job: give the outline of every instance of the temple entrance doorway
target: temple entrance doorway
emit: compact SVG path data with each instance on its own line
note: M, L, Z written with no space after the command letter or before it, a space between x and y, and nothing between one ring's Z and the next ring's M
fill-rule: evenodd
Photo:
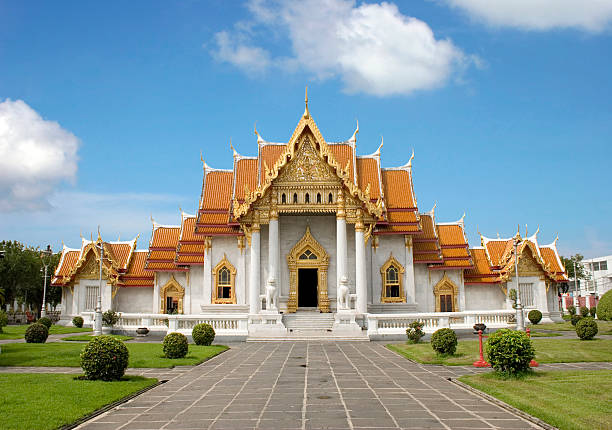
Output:
M308 268L298 268L298 307L311 307L313 308L318 306L318 269Z

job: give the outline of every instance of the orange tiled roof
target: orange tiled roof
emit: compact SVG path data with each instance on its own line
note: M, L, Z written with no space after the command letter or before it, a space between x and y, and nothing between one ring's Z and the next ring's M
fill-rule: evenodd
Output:
M121 284L125 287L153 287L154 281L154 275L149 271L145 271L146 260L148 254L146 250L142 250L138 251L135 251L131 260L129 268L127 272L121 276Z
M205 245L203 236L195 234L196 219L195 216L189 216L182 213L181 231L175 259L175 263L179 265L204 264L204 259Z
M373 157L357 157L357 175L359 188L365 191L369 183L370 186L370 197L372 201L382 197L380 186L380 167L377 159Z
M353 182L355 181L355 177L354 172L355 168L354 163L354 156L355 158L354 148L352 145L343 143L329 143L328 146L334 157L343 170L348 164L349 179Z
M467 247L467 242L463 230L462 226L458 224L438 224L437 227L438 234L441 246L458 246Z
M245 197L245 184L251 192L257 187L258 167L258 158L240 158L235 163L235 178L234 195L238 200L243 201Z
M200 210L208 210L206 209L217 210L221 209L225 210L229 210L232 195L233 175L232 171L214 170L206 173L205 184Z
M265 173L265 165L267 165L269 169L272 169L275 164L287 148L287 144L264 144L259 146L259 154L258 158L259 168L260 172ZM260 174L260 182L262 176L264 176Z
M145 270L159 271L180 270L189 270L177 267L174 262L176 258L177 248L179 241L181 231L181 227L177 226L160 226L154 225L152 236L149 247L149 251L146 259Z
M400 169L382 169L383 190L384 188L385 201L387 208L416 209L417 205L412 190L412 181L410 173L408 170Z

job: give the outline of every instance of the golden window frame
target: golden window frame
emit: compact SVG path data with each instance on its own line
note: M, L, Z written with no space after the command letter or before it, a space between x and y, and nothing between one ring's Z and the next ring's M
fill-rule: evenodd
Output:
M160 309L160 313L164 314L167 312L166 305L166 301L167 297L178 297L178 313L183 315L183 301L185 293L185 290L172 275L170 279L164 285L160 290L161 304Z
M212 298L211 302L214 304L236 304L235 280L237 272L235 268L227 258L226 254L224 253L222 260L214 267L213 272L214 280L215 278L214 287L212 293ZM220 272L225 267L230 273L230 280L229 284L219 284L219 276ZM224 286L230 286L230 297L228 298L218 297L218 288Z
M405 270L403 266L394 258L392 254L390 254L390 257L380 269L381 277L381 303L406 303L406 298L403 286L403 277ZM387 286L391 285L387 279L387 271L390 267L394 267L397 269L398 273L399 297L388 297L386 294L387 290Z
M457 285L451 280L444 271L444 275L440 281L434 286L435 306L435 312L441 312L441 304L440 300L442 295L452 295L453 312L458 312L458 297L459 289Z

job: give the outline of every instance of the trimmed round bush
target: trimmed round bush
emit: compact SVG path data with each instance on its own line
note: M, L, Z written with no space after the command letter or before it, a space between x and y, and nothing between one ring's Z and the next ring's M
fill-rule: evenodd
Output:
M0 333L4 332L3 331L3 327L7 325L8 325L8 317L5 311L1 310L0 311Z
M121 315L112 310L106 310L102 315L102 319L103 325L109 327L113 327L118 321Z
M129 355L129 351L123 342L110 336L105 335L101 335L95 337L87 343L80 355L81 365L87 379L109 381L118 380L123 376L128 365Z
M37 322L46 326L48 330L51 326L52 325L52 321L50 318L46 317L41 317Z
M187 337L182 334L177 332L173 332L166 335L163 340L163 351L166 357L171 359L178 358L182 358L186 356L188 352L188 344Z
M588 340L592 339L598 332L598 328L597 324L593 318L589 317L585 317L580 320L576 325L575 329L578 337L583 340Z
M531 323L535 325L539 323L541 321L542 317L542 313L538 310L534 310L536 309L532 310L528 313L528 318Z
M433 333L431 339L431 343L432 347L437 354L444 355L452 355L455 353L458 341L455 332L449 328L442 328Z
M612 290L609 290L601 297L597 306L597 315L598 319L603 320L612 320Z
M576 307L572 305L570 305L567 309L568 313L571 315L575 315L576 313Z
M594 306L589 309L590 316L593 318L595 318L596 314L596 309L598 309Z
M78 328L82 328L84 323L84 322L83 318L79 316L75 316L72 320L73 325Z
M406 334L409 340L414 343L419 343L421 338L426 335L422 329L424 323L420 321L413 321L406 330Z
M582 318L582 316L578 315L572 315L571 318L571 323L574 327Z
M214 340L215 336L215 332L213 327L209 324L201 323L194 326L192 330L192 336L193 340L196 345L207 345L205 346L211 345Z
M25 333L25 339L27 343L45 343L48 337L49 332L47 327L43 324L36 322L38 323L31 324L27 329Z
M490 335L486 343L485 347L488 360L495 371L505 374L511 375L515 375L529 370L529 363L535 356L535 350L530 339L525 332L508 329L501 329Z
M585 306L581 306L580 309L580 315L584 317L590 315L589 310L589 308Z

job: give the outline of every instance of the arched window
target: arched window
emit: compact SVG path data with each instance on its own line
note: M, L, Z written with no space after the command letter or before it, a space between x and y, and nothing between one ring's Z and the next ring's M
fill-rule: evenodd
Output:
M293 203L296 204L298 203L298 198L297 193L294 193L293 198Z
M235 288L235 282L236 270L224 254L223 258L215 267L213 271L215 282L215 287L213 292L212 303L217 304L221 304L236 303Z
M330 191L328 198L328 203L333 203L333 195Z
M283 192L281 200L282 204L286 204L286 194L284 193Z
M319 205L321 202L321 194L319 193L317 193L317 201L316 201Z
M402 303L406 301L405 295L403 289L402 281L404 270L403 266L391 255L385 264L380 269L382 280L381 302L386 303Z
M436 312L455 312L459 310L457 306L458 288L454 282L450 279L445 272L443 278L435 285L434 290Z
M305 196L305 203L308 203L306 204L310 203L309 193L306 193Z

